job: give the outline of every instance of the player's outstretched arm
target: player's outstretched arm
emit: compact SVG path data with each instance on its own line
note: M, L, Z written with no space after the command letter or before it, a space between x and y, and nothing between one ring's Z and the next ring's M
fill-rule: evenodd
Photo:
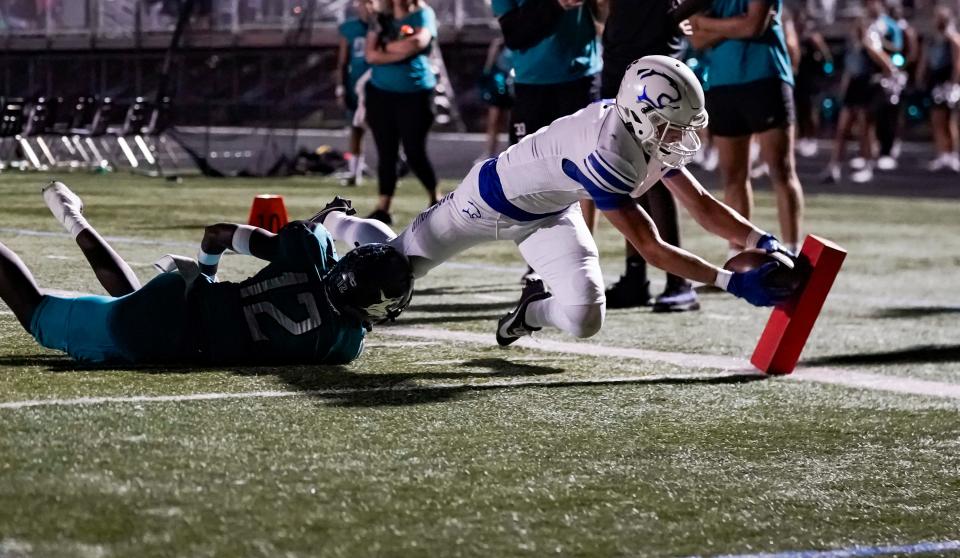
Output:
M737 212L710 194L686 168L672 176L663 178L663 182L671 192L690 213L693 218L706 230L734 244L750 248L760 248L770 252L779 252L790 255L774 236L758 228Z
M216 275L220 259L224 251L229 248L240 254L249 255L271 262L276 256L278 249L277 235L264 229L248 225L224 223L219 223L206 227L198 256L201 272L206 275L212 277Z
M713 284L757 306L769 306L785 300L791 295L790 290L774 287L767 278L776 270L776 264L769 264L747 272L732 272L715 267L692 253L664 242L660 237L650 217L635 203L626 203L615 209L603 211L604 216L633 244L648 263L673 274L707 284Z
M648 263L666 271L696 281L709 284L715 284L720 270L692 253L664 242L661 238L652 220L646 212L635 203L625 203L615 209L602 211L603 214L640 253Z

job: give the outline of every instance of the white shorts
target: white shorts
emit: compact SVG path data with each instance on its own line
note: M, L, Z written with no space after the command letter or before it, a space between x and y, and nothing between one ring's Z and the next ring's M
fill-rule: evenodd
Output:
M584 221L578 203L559 214L532 221L516 221L493 210L480 196L478 176L481 164L477 163L471 170L455 191L447 195L436 205L422 213L398 237L388 242L408 256L414 257L414 274L418 277L425 275L429 270L459 253L480 243L497 240L510 240L515 242L527 263L540 275L559 302L566 305L596 304L605 302L603 281L596 244Z

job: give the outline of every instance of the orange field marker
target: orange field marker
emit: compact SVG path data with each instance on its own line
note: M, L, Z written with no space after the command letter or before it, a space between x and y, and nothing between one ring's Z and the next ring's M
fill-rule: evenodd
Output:
M283 197L278 195L257 195L254 199L248 220L248 224L255 226L277 233L282 227L288 223L288 217L284 202Z
M751 357L751 362L759 369L768 374L788 374L793 371L830 290L845 258L847 251L830 241L813 235L807 235L801 250L801 258L805 259L810 268L809 276L799 292L787 304L774 309Z

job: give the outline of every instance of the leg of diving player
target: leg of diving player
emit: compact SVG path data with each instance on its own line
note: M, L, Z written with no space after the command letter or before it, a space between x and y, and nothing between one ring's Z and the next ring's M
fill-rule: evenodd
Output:
M42 189L43 200L54 216L74 238L103 287L111 296L118 297L130 294L142 286L132 269L88 222L83 215L83 201L62 182L52 182Z
M33 276L20 258L11 250L0 242L0 297L12 311L23 327L29 332L34 313L41 301L43 296Z

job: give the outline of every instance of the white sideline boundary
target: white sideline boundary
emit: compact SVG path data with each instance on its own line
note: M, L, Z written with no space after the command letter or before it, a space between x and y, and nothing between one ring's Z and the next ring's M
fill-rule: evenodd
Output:
M760 374L747 360L734 357L691 354L606 346L597 344L568 342L540 339L523 338L514 345L529 349L555 353L575 354L589 356L622 358L665 363L685 367L717 369L727 372L738 372L742 374ZM793 373L780 378L791 381L813 382L873 390L960 400L960 384L909 378L823 367L801 367ZM492 335L431 328L416 328L388 327L379 329L380 334L406 337L435 339L447 341L490 345L495 342Z
M765 377L745 360L733 357L701 355L538 339L525 338L517 342L516 346L543 352L638 360L671 364L676 366L713 369L719 372L675 375L629 375L601 378L579 378L495 380L477 382L413 383L379 387L285 391L262 391L227 393L203 393L178 395L85 397L65 399L54 398L4 402L0 404L0 410L56 406L85 406L112 403L182 402L304 396L333 396L366 393L454 389L473 390L574 385L608 385L649 382L653 383L667 380L694 381L748 376ZM777 380L821 383L878 391L960 400L960 384L956 384L821 367L802 368ZM492 335L432 328L387 327L379 330L381 335L413 339L487 345L494 343Z

